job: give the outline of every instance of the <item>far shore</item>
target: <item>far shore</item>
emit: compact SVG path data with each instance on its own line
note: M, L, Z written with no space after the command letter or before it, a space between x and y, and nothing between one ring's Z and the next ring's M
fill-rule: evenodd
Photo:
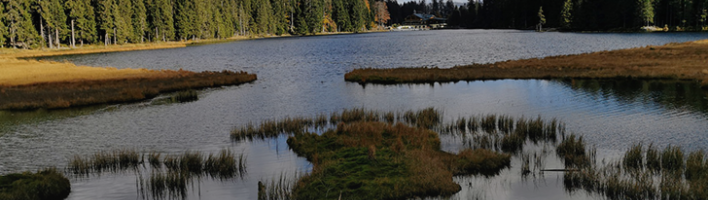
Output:
M413 68L375 69L370 68L356 69L345 74L345 80L350 82L384 84L421 83L449 82L500 79L543 79L576 78L591 79L602 78L606 79L611 78L660 79L689 80L699 82L704 89L708 89L708 39L690 42L680 43L672 43L660 46L650 46L637 48L598 52L574 55L555 56L551 57L506 61L488 64L476 64L454 67L446 69L421 67Z

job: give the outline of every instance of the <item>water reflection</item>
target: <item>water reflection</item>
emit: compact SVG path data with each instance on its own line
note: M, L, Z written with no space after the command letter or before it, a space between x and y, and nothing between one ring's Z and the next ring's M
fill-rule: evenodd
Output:
M106 149L134 149L174 154L190 150L210 152L225 148L244 151L248 156L248 176L242 181L202 183L202 199L256 198L258 180L269 180L282 172L307 171L311 166L288 149L284 138L262 141L232 143L228 135L232 128L268 119L302 116L308 117L353 108L362 108L393 112L433 107L442 111L446 121L463 116L491 114L548 119L556 118L566 123L568 131L584 135L587 142L598 147L598 152L609 152L605 156L624 150L633 142L654 143L661 148L669 144L682 146L688 150L705 148L708 143L706 116L706 94L690 85L647 83L575 81L518 80L481 81L426 85L362 85L344 82L343 74L355 68L368 67L381 68L423 66L451 67L456 65L589 52L704 39L706 34L696 33L641 34L603 34L541 33L499 30L462 30L456 31L406 32L258 40L196 46L186 48L57 57L80 65L194 70L242 70L258 74L260 79L252 84L200 91L199 100L180 104L151 105L145 102L50 111L0 112L0 173L10 173L50 166L62 167L73 154L86 154ZM137 199L135 176L107 175L99 178L73 181L71 199ZM475 183L491 185L500 196L490 196L473 191L463 192L460 198L465 199L480 196L493 199L533 198L506 189L525 191L537 187L551 196L558 195L563 200L562 184L555 188L527 184L523 188L521 181L483 180L474 179ZM555 185L556 176L546 172L544 182L550 187ZM199 199L198 192L194 192L186 199ZM519 169L511 168L508 173L518 176Z

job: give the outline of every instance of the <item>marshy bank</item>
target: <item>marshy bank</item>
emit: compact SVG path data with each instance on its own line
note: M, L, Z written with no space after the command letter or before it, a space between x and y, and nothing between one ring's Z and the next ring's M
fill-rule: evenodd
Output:
M0 199L7 200L58 200L65 199L71 191L71 186L69 180L60 172L53 168L48 168L35 173L29 172L10 174L0 176Z
M224 71L220 72L193 72L181 71L164 71L152 73L143 77L96 80L78 80L55 82L47 82L13 86L0 86L0 110L22 110L44 108L50 109L55 108L64 108L74 106L82 106L95 104L129 102L142 100L154 97L159 94L175 91L244 84L252 82L258 79L256 75L243 72ZM177 101L184 101L192 99L194 95L183 97L178 97Z
M577 55L555 56L538 59L528 59L498 62L490 64L477 64L453 67L448 69L432 68L410 68L376 69L370 68L354 70L345 74L345 80L349 82L390 84L405 83L426 83L466 81L500 79L551 79L564 78L587 79L629 78L642 79L670 79L691 80L700 82L703 88L708 88L708 66L704 63L708 62L708 41L703 40L694 42L676 43L671 43L661 46L655 46L581 54Z

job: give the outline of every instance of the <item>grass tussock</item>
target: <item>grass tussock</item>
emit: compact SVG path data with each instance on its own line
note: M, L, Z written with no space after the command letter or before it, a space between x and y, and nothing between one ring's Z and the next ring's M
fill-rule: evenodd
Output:
M557 146L556 151L559 157L563 160L566 167L572 167L579 168L583 167L588 166L592 164L591 157L594 157L593 152L586 151L585 143L583 140L582 136L577 136L573 134L566 138Z
M58 200L65 199L69 194L71 190L71 186L69 180L60 172L53 168L48 168L35 173L29 172L11 174L0 176L0 199L7 200Z
M583 167L577 172L567 172L564 176L564 184L567 190L583 189L602 194L611 199L708 199L708 167L704 151L702 150L691 152L686 159L681 148L674 146L668 146L661 152L651 144L644 150L642 144L635 144L626 152L620 162L612 162L603 166L594 163Z
M300 175L296 173L292 175L288 175L287 173L282 173L277 177L273 177L270 181L264 180L258 182L258 200L288 200L295 199L293 195L292 190L296 182Z
M427 196L450 195L460 190L460 186L452 181L452 175L471 174L495 174L501 169L509 166L510 156L487 150L465 150L457 154L440 151L440 140L435 132L422 128L415 128L399 123L393 125L381 122L355 122L346 124L341 122L336 129L330 130L321 135L310 133L298 133L288 138L288 144L296 153L307 158L314 165L312 173L301 178L293 188L293 197L297 199L331 199L341 197L352 199L396 199Z
M232 129L231 134L231 138L235 141L274 138L283 135L290 135L304 132L309 128L313 128L318 129L328 127L328 123L334 125L341 123L366 122L384 122L391 124L398 122L403 122L420 127L431 128L439 125L442 120L441 113L437 110L433 108L428 108L418 111L408 111L401 113L372 111L361 108L356 108L352 109L345 109L341 112L334 112L328 117L323 114L318 115L314 118L300 117L289 117L279 120L266 120L257 125L250 123L244 126Z
M527 59L486 64L475 64L444 69L423 67L416 68L374 69L356 69L345 74L345 80L364 84L368 83L387 84L448 82L499 79L538 79L561 78L629 78L676 79L690 79L702 83L704 87L708 86L708 67L704 64L705 58L708 54L708 44L692 42L673 45L667 45L656 47L647 47L564 56L554 56L541 59Z
M481 148L499 150L507 152L519 152L528 140L535 143L542 142L555 142L560 134L563 138L565 134L565 124L558 122L555 118L549 121L545 121L539 117L535 119L520 118L519 119L504 115L497 115L492 114L484 116L472 116L468 118L463 117L456 120L451 124L443 126L442 134L451 134L466 137L471 135L473 139L472 143L474 148Z
M174 103L181 103L195 101L199 99L197 92L194 90L188 90L184 91L180 91L170 96L170 101Z
M155 97L159 94L183 90L191 90L212 87L231 85L237 85L252 82L257 79L256 75L240 72L223 71L219 72L197 72L181 71L164 71L147 77L114 79L37 83L28 85L12 86L0 86L0 110L24 110L44 108L50 109L108 103L117 103L137 101ZM185 101L192 100L197 97L195 92L177 93L175 101Z
M98 152L86 158L75 155L73 159L70 159L68 167L67 167L70 172L75 175L87 175L93 172L99 173L104 172L115 172L120 170L133 169L137 168L140 163L141 165L143 157L136 150L117 150L112 152L106 151Z

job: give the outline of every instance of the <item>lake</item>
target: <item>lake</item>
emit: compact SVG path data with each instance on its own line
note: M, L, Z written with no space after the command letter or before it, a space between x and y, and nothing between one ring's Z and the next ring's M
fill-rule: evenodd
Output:
M708 38L708 33L541 33L511 30L441 30L261 39L215 44L190 46L186 48L54 57L45 59L74 62L78 65L201 71L235 70L258 74L259 80L250 84L201 90L197 102L155 105L149 100L143 102L54 110L15 112L0 111L0 174L33 170L50 166L63 168L74 155L87 155L104 150L133 149L174 154L188 151L216 152L225 148L246 155L248 172L245 177L231 180L197 180L190 189L186 199L256 199L258 181L269 181L283 174L291 175L310 171L311 164L288 149L284 137L262 141L232 142L228 134L234 128L268 119L326 114L349 108L362 108L384 111L403 111L433 107L443 112L444 120L451 121L459 117L492 114L560 120L566 124L568 131L584 136L587 143L596 147L603 158L616 158L635 142L652 143L662 148L668 145L678 145L689 151L708 147L708 94L692 82L626 80L622 81L575 80L508 80L463 82L439 84L383 85L364 85L344 82L343 74L356 68L431 67L449 68L458 65L601 51L696 40ZM482 198L487 199L597 199L603 196L582 192L565 192L561 173L547 173L527 180L518 176L519 159L513 158L512 167L496 177L455 177L464 190L452 199ZM141 196L136 185L138 177L133 171L72 179L72 192L68 199L135 199ZM459 148L459 140L443 137L443 149L454 152ZM547 167L562 166L549 155Z

